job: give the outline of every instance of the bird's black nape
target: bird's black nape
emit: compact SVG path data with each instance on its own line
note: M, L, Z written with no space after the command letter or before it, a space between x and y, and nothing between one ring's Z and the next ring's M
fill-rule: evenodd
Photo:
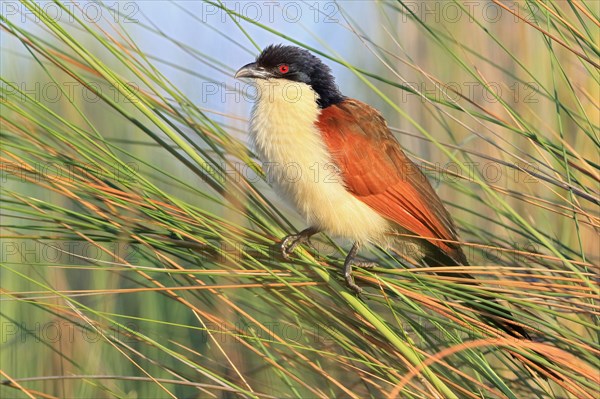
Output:
M305 49L293 46L279 44L266 47L258 57L256 61L257 66L271 72L273 78L281 78L304 83L310 86L319 96L317 101L320 108L325 108L331 105L337 104L345 99L337 87L330 68L317 57ZM279 66L287 65L289 69L283 74Z

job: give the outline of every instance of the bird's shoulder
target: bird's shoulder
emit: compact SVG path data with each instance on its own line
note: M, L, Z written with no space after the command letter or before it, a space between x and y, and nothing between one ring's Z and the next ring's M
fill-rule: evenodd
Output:
M405 154L400 144L390 130L385 119L380 112L371 106L358 100L349 98L337 104L332 105L322 110L317 125L329 150L338 162L347 163L347 173L353 173L357 175L369 175L380 172L384 172L380 179L391 181L399 178L416 167Z
M320 114L318 124L325 129L337 131L338 134L358 134L380 140L395 140L388 127L386 120L378 110L371 106L358 100L350 98L346 98L342 101L323 109Z

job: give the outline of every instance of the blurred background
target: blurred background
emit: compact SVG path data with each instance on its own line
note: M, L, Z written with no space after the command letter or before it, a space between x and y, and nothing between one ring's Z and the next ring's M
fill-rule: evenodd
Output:
M451 397L594 397L598 383L597 274L600 246L598 240L598 99L598 2L515 1L253 1L29 2L3 1L1 14L2 140L1 300L0 304L2 397L190 397ZM381 263L377 272L360 272L357 281L368 290L365 298L355 298L341 285L340 260L349 243L321 235L291 263L278 258L276 245L284 235L304 229L306 223L270 190L245 135L256 90L232 75L270 43L294 44L312 50L330 66L343 93L377 107L410 156L428 176L455 219L471 267L454 268L457 277L437 278L425 267L407 264L374 247L363 254ZM519 342L502 343L502 336L480 324L463 306L480 289L501 300L544 346L531 356L548 355L565 379L548 383L532 377L519 362L494 347L508 347L520 354L530 348ZM468 271L482 280L481 288L461 286L460 273ZM458 348L441 361L418 370L425 360L447 348ZM467 343L487 337L497 340L474 349Z

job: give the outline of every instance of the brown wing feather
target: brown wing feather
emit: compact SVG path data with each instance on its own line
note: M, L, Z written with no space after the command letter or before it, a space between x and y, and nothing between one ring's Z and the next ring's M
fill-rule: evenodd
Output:
M391 221L416 234L426 238L433 238L429 242L457 264L468 265L467 260L458 244L439 241L435 239L457 241L457 235L451 218L427 179L414 163L407 157L390 131L383 117L373 108L357 100L349 99L338 104L330 106L323 110L317 124L334 161L340 169L342 177L348 189L354 196ZM530 339L524 328L514 322L512 314L490 297L481 294L481 298L488 301L488 305L480 306L474 304L473 309L481 313L483 319L502 329L514 337ZM473 279L469 274L464 273L457 276ZM544 366L540 366L550 373L556 375Z
M390 131L384 119L378 111L368 105L353 99L348 99L338 104L330 106L323 110L318 121L318 126L334 161L340 169L342 177L348 190L357 198L385 217L407 230L422 237L431 238L430 242L456 261L463 264L466 260L459 246L438 240L456 240L457 236L450 216L425 176L413 162L407 157Z

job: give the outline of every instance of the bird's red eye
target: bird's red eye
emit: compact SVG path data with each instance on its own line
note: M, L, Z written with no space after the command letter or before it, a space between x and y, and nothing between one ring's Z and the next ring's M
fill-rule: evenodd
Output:
M283 74L287 74L285 73L289 72L289 66L286 64L282 64L280 65L279 66L279 71Z

